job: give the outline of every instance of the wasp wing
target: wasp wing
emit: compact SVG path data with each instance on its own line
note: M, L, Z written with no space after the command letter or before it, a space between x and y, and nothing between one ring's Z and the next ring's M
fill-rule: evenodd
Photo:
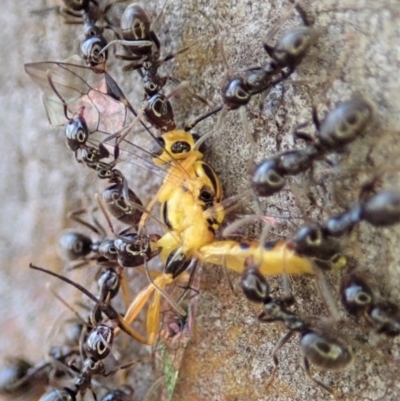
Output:
M105 72L100 74L82 64L83 60L74 55L65 62L43 62L26 64L25 69L35 83L39 85L43 93L44 103L50 124L54 126L64 125L68 120L68 114L82 113L91 133L98 131L105 134L112 134L118 132L127 125L127 104L132 114L134 111L120 89L112 78Z

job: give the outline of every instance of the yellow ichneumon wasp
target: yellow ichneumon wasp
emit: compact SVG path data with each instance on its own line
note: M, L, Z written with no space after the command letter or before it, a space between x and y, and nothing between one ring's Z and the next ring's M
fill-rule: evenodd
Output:
M153 273L154 281L141 291L131 303L123 319L129 324L134 320L153 295L147 313L147 344L152 344L156 341L159 329L161 293L157 289L164 290L167 286L176 281L186 282L188 278L187 268L191 260L220 265L240 273L245 269L247 261L250 257L259 268L261 273L266 275L297 274L315 273L314 260L297 254L289 242L281 241L273 243L264 243L257 241L240 242L231 240L216 241L216 232L223 222L228 205L236 202L238 198L222 201L222 189L218 176L210 166L202 160L203 154L197 149L193 136L187 132L178 130L166 133L162 137L163 148L153 160L156 165L171 163L161 188L146 209L148 214L157 201L161 204L161 219L166 230L165 234L154 245L162 249L160 256L165 265L163 274ZM336 268L344 266L345 260L341 258L331 265ZM143 227L147 216L145 213L139 226ZM173 151L174 148L184 150L178 153Z

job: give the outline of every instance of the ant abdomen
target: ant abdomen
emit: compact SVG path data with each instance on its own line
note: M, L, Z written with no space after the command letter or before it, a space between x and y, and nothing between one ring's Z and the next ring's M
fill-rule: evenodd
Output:
M59 239L59 251L62 257L65 259L72 261L84 258L86 256L92 251L93 243L92 239L88 236L84 234L77 232L73 231L69 231L61 235Z
M326 335L320 334L315 331L308 331L301 334L300 344L300 348L303 355L309 362L315 366L328 370L340 370L349 366L353 359L352 352L344 345L338 341L327 337Z
M326 148L335 149L339 148L353 141L359 135L360 135L367 126L372 121L373 115L373 108L371 104L362 98L355 98L339 104L335 109L330 112L322 123L319 130L318 129L317 137L322 146Z

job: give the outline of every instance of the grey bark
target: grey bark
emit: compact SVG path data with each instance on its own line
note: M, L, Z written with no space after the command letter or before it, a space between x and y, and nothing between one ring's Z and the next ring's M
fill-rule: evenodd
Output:
M57 14L33 15L29 11L58 3L41 1L27 5L7 0L0 15L3 37L1 43L1 114L2 146L0 190L2 194L0 235L1 261L0 279L1 325L0 355L28 356L31 361L37 361L45 354L48 344L47 333L64 308L44 289L48 278L28 270L29 261L61 272L62 266L56 252L57 235L68 226L67 213L80 206L100 188L94 174L75 163L62 138L62 129L49 128L37 88L24 72L23 63L47 60L63 60L77 51L82 27L65 25ZM290 236L303 220L323 219L354 204L363 183L382 170L382 178L377 187L397 188L399 184L397 157L400 150L398 137L400 116L398 68L400 62L399 1L327 1L322 2L304 1L304 5L320 37L292 78L264 96L255 97L247 109L248 125L257 145L256 162L279 151L296 147L292 133L297 124L311 120L311 107L316 104L320 114L359 92L377 106L374 125L341 155L329 158L331 163L318 162L310 185L321 208L310 206L305 193L309 185L305 175L293 178L289 189L271 198L264 205L265 215L287 216L287 222L270 231L271 239ZM329 395L313 384L300 368L297 340L293 340L279 352L280 363L275 382L266 390L265 385L272 370L272 350L286 330L277 324L262 325L257 320L258 309L231 293L220 269L207 265L203 270L193 338L185 353L175 400L293 400L330 399ZM155 27L165 54L199 40L191 49L163 67L165 73L190 84L192 90L216 105L220 102L219 90L227 74L218 41L222 42L231 72L264 63L267 57L262 47L263 42L273 43L283 31L301 23L295 12L284 17L290 6L289 2L225 1L213 2L176 0L167 3L165 13ZM398 381L399 339L386 340L347 320L338 330L356 350L354 364L344 372L326 373L313 369L314 375L349 400L397 400L400 393ZM362 224L350 238L343 241L344 253L377 284L381 292L395 301L399 299L399 227L373 229ZM231 112L223 119L206 152L207 159L221 177L226 197L243 192L248 186L249 146L237 112ZM307 314L327 314L311 277L295 277L293 284L299 312ZM114 61L110 71L134 106L139 107L143 94L140 80L136 73L122 74L119 62ZM128 177L142 199L147 202L160 184L151 172L133 168L135 176ZM204 111L204 106L182 93L173 99L174 109L179 123ZM343 271L327 275L334 297L338 302L338 288ZM143 5L153 17L162 9L161 1ZM198 127L202 134L215 128L217 120L211 119ZM52 280L52 285L69 294L65 286ZM252 213L253 205L246 202L243 213ZM136 398L140 399L146 389L138 387ZM270 285L278 287L281 280L272 278ZM236 284L238 276L233 273L229 275ZM244 236L255 236L253 231Z

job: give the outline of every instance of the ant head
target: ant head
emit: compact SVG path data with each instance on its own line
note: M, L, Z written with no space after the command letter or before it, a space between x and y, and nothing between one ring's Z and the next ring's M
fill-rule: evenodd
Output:
M397 304L387 301L377 302L369 311L368 314L370 319L374 325L377 329L378 333L386 334L388 336L398 336L400 333L400 310Z
M147 119L151 125L163 132L167 132L175 130L176 126L174 119L174 115L172 107L170 102L167 97L160 93L156 93L147 100L144 110L144 114ZM157 156L161 156L158 153Z
M127 201L124 195L124 187L123 183L118 183L106 188L102 193L102 198L107 208L111 215L120 221L130 226L136 227L141 219L143 213L141 208L143 205L140 199L131 189L127 188L128 196Z
M107 61L108 56L108 52L106 49L103 53L103 48L107 46L107 42L103 35L97 35L95 36L90 36L82 42L81 49L82 54L82 58L86 61L86 63L92 67L97 67L101 65L105 65Z
M285 183L285 179L278 171L278 164L276 158L265 160L256 166L251 179L251 183L252 187L258 196L269 196L279 191L284 187Z
M85 145L89 137L89 131L85 120L82 116L74 115L68 122L65 128L65 132L66 142L68 147L71 151L75 151L79 149L83 145Z
M161 238L157 235L141 235L133 233L126 234L115 240L114 243L118 257L118 263L124 267L136 267L144 264L144 262L149 260L156 256L160 253L161 249L154 244Z
M116 272L114 268L110 267L102 272L97 282L98 286L100 290L100 299L105 301L107 299L111 299L115 297L118 293L120 286L120 275Z
M353 275L349 275L351 276L346 277L341 287L341 297L342 303L347 311L351 314L355 316L360 316L366 312L374 302L374 297L371 289L365 281L360 277Z
M338 243L331 238L328 237L321 227L321 226L315 223L310 223L301 227L293 237L291 241L291 246L298 254L319 259L323 261L329 261L332 257L337 255L340 249Z
M237 109L242 106L246 105L250 100L251 96L245 83L242 78L235 78L228 81L224 86L222 90L222 95L223 101L225 105L228 110L233 110Z
M262 303L268 298L269 294L269 287L267 282L264 276L259 272L258 268L254 266L251 266L243 272L241 280L241 287L245 296L249 301L257 303Z

